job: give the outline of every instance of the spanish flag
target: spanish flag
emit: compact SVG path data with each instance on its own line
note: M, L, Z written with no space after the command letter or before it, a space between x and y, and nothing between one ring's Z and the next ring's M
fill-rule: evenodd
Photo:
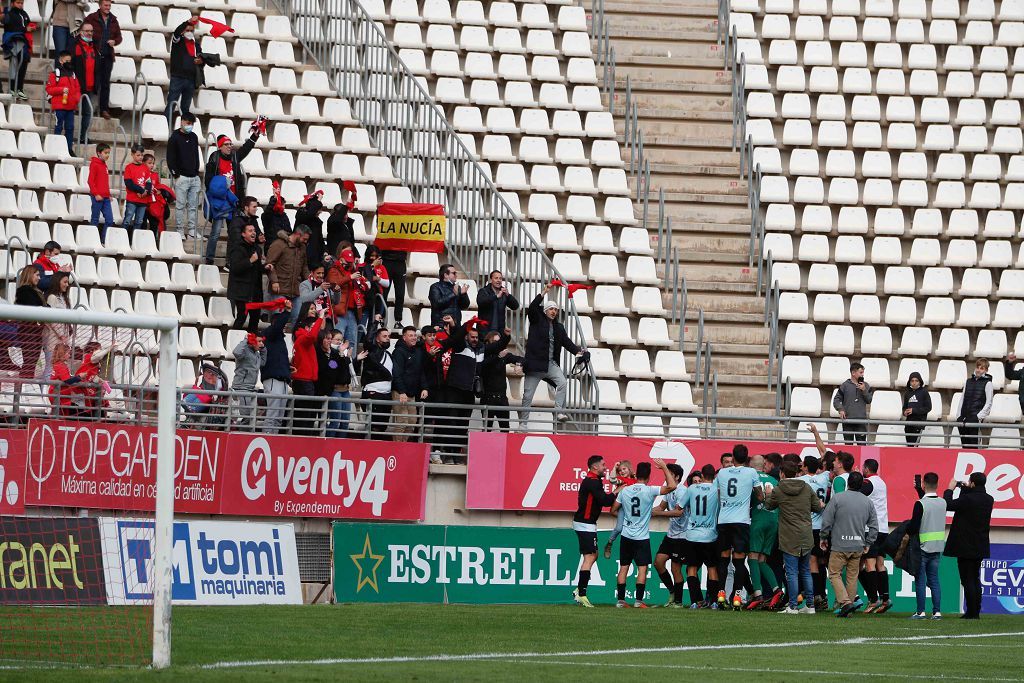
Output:
M400 203L383 203L378 206L377 217L377 234L374 243L382 250L389 250L411 252L443 253L446 234L446 219L444 207L438 204Z

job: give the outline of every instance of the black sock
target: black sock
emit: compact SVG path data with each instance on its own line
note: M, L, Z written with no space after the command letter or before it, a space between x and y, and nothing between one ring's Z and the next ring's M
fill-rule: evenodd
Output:
M580 570L578 580L578 584L577 588L579 596L587 596L587 590L591 575L591 570Z
M678 604L682 604L682 599L684 587L683 581L678 583L674 584L673 591L673 599L674 603Z
M749 582L749 573L746 567L745 560L738 558L734 558L732 562L734 569L734 587L733 591L734 595L738 591L740 587L745 587Z
M718 577L719 577L717 585L719 590L723 590L726 584L728 576L728 570L730 559L728 558L720 558L718 563L717 570ZM717 590L715 596L717 599Z
M658 572L658 575L662 582L665 588L671 593L673 592L674 581L669 571Z
M815 596L824 598L826 597L825 582L825 576L823 571L819 571L817 572L812 572L812 584ZM809 596L805 596L805 599L809 599Z
M875 571L875 582L876 588L882 600L886 601L890 600L889 581L889 576L887 570L883 569Z
M866 596L871 603L876 602L878 597L878 592L875 586L875 580L874 571L860 571L859 580L864 589Z
M625 600L626 583L617 583L617 598L620 602Z
M702 601L702 597L699 578L695 576L693 577L687 577L686 581L689 592L690 603L698 603ZM712 584L709 578L708 589L710 597Z
M711 579L710 576L707 580L707 601L710 603L717 601L718 592L721 588L721 585L717 579Z
M642 602L645 596L645 592L646 584L642 583L637 583L635 593L635 601Z

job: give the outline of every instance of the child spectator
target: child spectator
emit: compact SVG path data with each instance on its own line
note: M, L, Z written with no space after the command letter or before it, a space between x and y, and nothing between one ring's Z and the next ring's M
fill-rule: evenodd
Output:
M215 365L204 363L201 369L201 377L197 379L192 388L197 391L185 394L183 401L183 408L187 415L202 415L209 411L211 404L219 402L219 398L207 392L222 391L227 390L227 384L221 371Z
M342 399L350 398L351 362L348 343L344 341L340 331L320 330L317 347L318 375L316 383L316 392L318 396L330 397L326 433L327 438L340 438L347 429L351 407L351 403Z
M233 350L235 362L235 371L232 384L232 391L252 393L256 391L256 384L260 376L260 370L267 362L267 350L264 344L264 338L258 334L250 332ZM256 400L254 396L237 396L239 414L238 425L254 427L253 419L255 415Z
M110 154L110 146L105 143L99 143L96 148L96 155L91 159L88 177L88 184L92 206L91 213L91 224L99 229L101 242L105 242L106 229L113 224L109 178L109 170L107 164ZM101 213L104 220L100 222Z
M131 148L131 162L127 164L123 171L123 180L126 190L126 202L124 214L123 227L130 234L136 229L142 228L151 198L152 190L151 170L144 162L144 147L140 144L134 144Z
M32 39L31 32L35 27L24 8L24 0L12 0L3 15L3 25L4 31L2 41L3 56L9 61L9 85L12 95L19 100L27 100L28 96L24 93L24 81L28 65L31 59L32 45Z
M97 418L103 401L103 387L99 384L102 380L99 374L100 364L110 353L116 349L116 345L104 346L96 341L90 341L84 348L83 361L73 376L66 363L70 353L67 345L59 344L55 350L54 364L51 380L61 381L61 385L51 385L49 391L53 402L55 393L59 397L57 410L59 415L67 417L86 417Z
M207 190L207 201L204 206L204 216L211 221L211 231L206 245L205 260L206 264L213 265L217 245L222 231L235 212L238 200L231 190L226 176L217 175L211 181Z
M155 172L154 177L154 187L152 195L152 200L148 207L148 214L149 228L158 235L164 231L167 220L170 216L170 205L175 202L176 198L174 190L163 182Z
M79 143L86 144L88 140L88 132L91 126L94 108L91 95L97 92L97 70L98 58L95 45L93 41L93 25L86 23L79 28L79 35L70 48L72 52L72 64L76 74L83 97L80 103L82 112L80 124Z
M69 151L74 149L74 119L81 97L80 85L75 72L71 64L72 56L70 52L65 50L58 54L58 67L50 73L45 88L50 100L52 110L56 119L54 134L59 134L63 133L67 140Z

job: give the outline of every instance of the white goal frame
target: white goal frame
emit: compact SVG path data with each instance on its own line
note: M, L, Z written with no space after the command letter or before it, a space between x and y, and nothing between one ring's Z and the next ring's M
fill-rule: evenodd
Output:
M157 408L157 452L154 543L153 560L153 627L152 668L163 669L170 665L171 644L172 534L174 510L174 471L177 388L176 380L178 321L174 318L88 311L84 309L53 309L45 307L20 306L0 303L0 320L51 323L159 331L158 389Z

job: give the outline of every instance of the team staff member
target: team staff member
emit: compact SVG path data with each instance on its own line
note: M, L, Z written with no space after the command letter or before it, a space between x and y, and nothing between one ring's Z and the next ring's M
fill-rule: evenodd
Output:
M607 493L604 488L604 475L607 469L602 456L594 455L589 457L587 462L588 468L587 473L581 482L578 494L578 507L573 519L573 528L578 538L580 553L583 559L579 573L577 587L573 592L574 601L584 607L594 607L586 594L591 574L591 568L597 559L598 547L596 523L601 514L602 508L612 505L616 499L616 493Z

